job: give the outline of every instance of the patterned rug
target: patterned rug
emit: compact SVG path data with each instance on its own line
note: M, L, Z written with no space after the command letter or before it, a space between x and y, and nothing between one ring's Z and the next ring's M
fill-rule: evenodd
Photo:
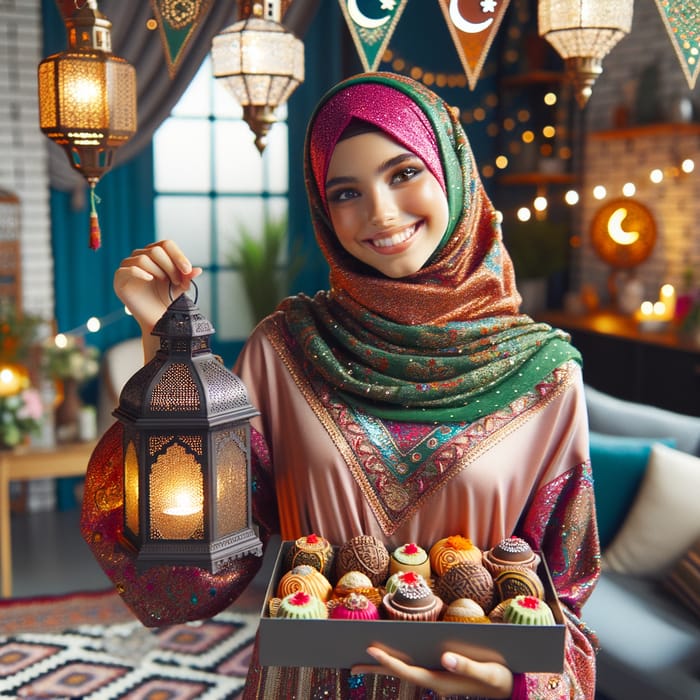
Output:
M131 614L115 593L81 595L32 602L8 601L0 605L0 699L55 700L79 698L83 700L232 700L239 697L246 675L257 625L257 614L230 609L209 620L157 629L144 628ZM16 631L22 615L32 631ZM83 624L85 619L92 620L97 615L102 621L98 624ZM76 612L82 603L83 618Z

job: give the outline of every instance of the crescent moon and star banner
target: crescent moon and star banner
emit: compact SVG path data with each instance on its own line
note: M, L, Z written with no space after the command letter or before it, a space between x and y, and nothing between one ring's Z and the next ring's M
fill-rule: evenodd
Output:
M351 34L365 71L375 71L380 62L408 0L339 0L341 9Z
M700 21L700 2L696 0L655 0L667 31L675 50L690 89L694 89L700 66L700 45L699 41Z
M488 53L509 4L510 0L439 0L446 22L469 82L470 89L474 90Z
M177 2L173 0L151 0L151 4L158 27L165 54L169 74L171 78L175 76L191 40L210 8L211 0L189 0L185 2Z

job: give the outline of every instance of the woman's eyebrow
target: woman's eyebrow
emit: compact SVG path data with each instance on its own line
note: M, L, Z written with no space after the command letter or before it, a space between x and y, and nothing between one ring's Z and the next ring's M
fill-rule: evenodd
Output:
M410 152L405 152L390 158L380 164L376 170L376 174L379 175L399 165L407 160L411 160L419 157ZM327 181L325 186L327 190L335 186L348 184L356 182L358 178L351 176L338 176Z

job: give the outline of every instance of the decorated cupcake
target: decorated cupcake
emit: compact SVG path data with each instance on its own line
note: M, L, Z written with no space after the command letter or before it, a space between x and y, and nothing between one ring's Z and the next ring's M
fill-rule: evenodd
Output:
M334 554L333 548L329 541L321 536L313 533L297 539L290 548L287 554L286 563L286 568L289 570L300 565L308 565L314 567L328 578L331 574Z
M317 597L323 601L327 601L331 597L332 587L330 581L317 569L309 565L299 565L284 574L280 579L277 588L277 596L281 598L298 591L303 591Z
M419 621L434 621L438 619L443 608L443 601L433 593L424 578L419 574L412 572L402 572L399 577L399 582L395 592L384 595L383 606L388 616L393 619Z
M465 562L478 563L482 563L482 553L480 549L474 545L470 539L459 535L453 535L437 541L431 548L429 555L432 571L437 576L442 576L449 568L455 564Z
M450 622L481 623L490 623L491 621L485 614L484 610L476 601L466 598L459 598L452 602L447 608L443 616L443 621Z
M368 597L358 593L351 593L345 597L333 601L328 605L330 619L363 620L376 620L380 618L379 609Z
M359 571L369 576L373 586L380 586L385 581L389 574L389 566L390 556L385 544L375 537L370 535L360 535L350 539L339 548L336 557L336 573L340 577L351 571Z
M431 577L431 568L428 553L422 548L414 543L409 543L401 546L394 550L391 555L389 572L391 574L402 571L412 571L422 576L428 581Z
M459 598L468 598L474 600L488 613L492 608L494 603L494 582L492 576L482 564L463 562L450 567L436 582L435 589L438 596L448 605Z
M551 608L541 599L531 596L516 596L504 610L503 617L504 622L514 624L539 625L554 625L555 621Z
M511 536L502 540L493 548L484 552L483 557L484 566L495 576L502 571L517 568L526 568L536 572L541 558L533 551L528 543L523 539L515 536Z
M494 583L497 599L503 600L521 595L525 595L540 598L544 598L544 587L542 582L538 575L530 569L523 568L519 569L504 570L495 576Z
M281 618L306 619L326 619L328 616L328 611L325 603L318 598L303 591L297 591L281 599L276 610L276 617Z

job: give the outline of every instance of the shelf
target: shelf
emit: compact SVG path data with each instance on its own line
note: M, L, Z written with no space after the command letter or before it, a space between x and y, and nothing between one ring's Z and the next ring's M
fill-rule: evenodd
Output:
M637 125L621 128L594 132L589 135L590 140L607 140L628 139L640 137L671 135L691 135L695 134L700 135L700 123L694 123L664 123Z
M572 184L576 181L574 175L570 173L554 173L532 172L516 173L502 174L497 178L500 183L506 185L563 185Z

